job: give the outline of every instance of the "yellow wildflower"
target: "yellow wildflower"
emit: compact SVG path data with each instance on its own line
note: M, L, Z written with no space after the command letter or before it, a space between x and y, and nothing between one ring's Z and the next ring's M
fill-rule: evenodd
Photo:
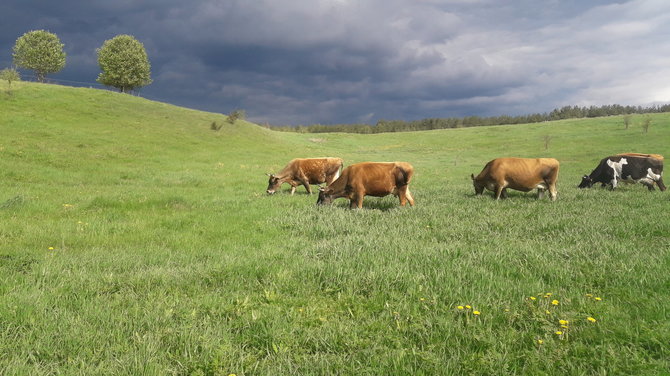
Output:
M473 314L476 315L480 315L480 311L475 310L474 312L473 310Z
M555 334L560 336L561 335L564 333L561 331L556 331Z
M458 310L463 310L464 308L464 306L460 305L458 306L457 307Z
M598 297L593 298L597 301L601 301L602 299L599 297Z
M593 298L593 295L589 293L587 293L586 296L587 297L591 298L592 296Z
M473 308L469 305L466 305L465 307L466 309L470 309Z
M541 345L545 342L541 339L538 339L537 342L540 346Z
M545 296L543 297L547 298L553 295L551 294L553 293L545 293Z
M50 247L52 246L48 247L48 250L54 250L54 247Z
M561 328L566 329L568 329L568 326L566 325L561 325Z
M559 324L562 325L566 325L570 322L567 320L559 320Z
M548 310L545 310L546 315L547 314L551 314L552 313Z
M597 320L595 318L591 317L587 317L587 320L590 322L595 323Z
M556 306L559 305L559 301L557 300L552 300L551 304Z
M529 299L534 301L535 299L536 301L536 297L532 296L531 295Z

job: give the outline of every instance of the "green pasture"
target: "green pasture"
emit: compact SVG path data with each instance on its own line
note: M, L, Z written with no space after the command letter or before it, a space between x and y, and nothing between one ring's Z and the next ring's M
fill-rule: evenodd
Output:
M517 375L660 375L670 371L670 192L649 192L642 185L624 185L615 191L576 189L581 176L590 172L602 157L621 152L669 153L670 114L635 115L628 130L621 117L570 120L534 124L371 135L277 133L244 121L228 124L224 115L190 110L109 91L15 82L10 89L0 83L0 375ZM417 206L400 208L396 197L366 198L363 210L349 210L343 198L330 207L315 207L316 195L307 195L301 186L292 197L286 184L279 194L266 196L267 172L277 172L292 157L340 156L348 164L364 161L408 161L416 167L411 187ZM508 200L474 196L469 174L478 173L487 161L500 156L553 157L561 161L557 201L536 200L535 193L511 192ZM640 127L647 116L652 120L647 134ZM213 121L225 125L217 132L209 128Z

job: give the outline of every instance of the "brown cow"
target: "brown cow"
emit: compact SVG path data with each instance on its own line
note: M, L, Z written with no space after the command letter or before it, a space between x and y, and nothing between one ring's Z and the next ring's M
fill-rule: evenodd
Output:
M556 200L557 193L556 188L556 182L558 177L559 167L559 163L556 159L550 158L539 158L535 159L525 158L497 158L487 163L484 168L477 177L471 175L476 194L482 194L485 188L491 191L495 192L495 199L507 198L506 189L509 188L525 192L538 188L538 198L542 198L544 191L548 189L552 201Z
M404 162L364 162L351 165L345 168L340 177L327 187L321 188L317 202L318 206L330 204L334 199L345 197L350 200L350 208L362 208L363 198L367 195L381 197L391 194L399 197L400 205L404 207L407 201L414 207L414 200L408 187L414 172L412 164Z
M275 193L283 183L287 183L291 185L291 194L293 195L297 186L302 184L310 195L312 192L310 184L319 184L323 183L330 184L338 177L344 161L340 158L328 158L296 159L291 160L278 174L267 174L269 177L268 186L266 191L269 195Z

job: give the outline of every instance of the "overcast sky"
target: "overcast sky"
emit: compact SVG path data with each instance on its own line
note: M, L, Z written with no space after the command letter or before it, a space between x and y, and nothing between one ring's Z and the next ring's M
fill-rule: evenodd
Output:
M432 117L515 115L549 111L563 105L646 105L670 102L670 0L607 1L603 0L307 0L70 0L1 0L0 5L0 69L12 65L12 49L18 37L30 30L45 29L58 35L68 56L65 69L51 78L95 87L99 68L95 49L118 34L130 34L144 44L151 62L153 83L140 91L143 97L183 106L222 113L242 108L250 121L280 125L348 123L373 123L381 119L411 120Z

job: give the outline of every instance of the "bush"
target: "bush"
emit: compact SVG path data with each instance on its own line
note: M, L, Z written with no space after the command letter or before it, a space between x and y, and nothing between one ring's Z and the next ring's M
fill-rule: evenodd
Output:
M238 109L230 113L227 120L230 124L234 124L237 120L243 120L246 118L246 114L244 110L242 110Z
M7 68L0 71L0 80L6 80L8 83L9 88L11 88L11 85L13 81L20 81L21 79L19 72L16 69L12 68Z

